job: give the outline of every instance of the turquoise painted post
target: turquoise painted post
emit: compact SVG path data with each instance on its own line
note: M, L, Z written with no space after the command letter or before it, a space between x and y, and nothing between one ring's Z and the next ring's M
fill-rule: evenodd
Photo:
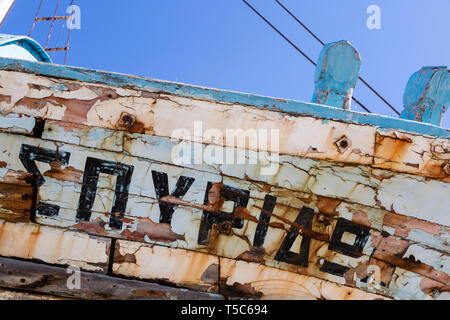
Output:
M361 66L361 59L357 50L347 41L338 41L324 46L320 54L315 73L315 88L312 102L349 110L351 105L352 94L357 82Z
M404 105L404 109L399 118L428 123L440 126L443 115L450 104L450 71L444 66L439 67L424 67L412 75L409 80L405 89L403 101Z

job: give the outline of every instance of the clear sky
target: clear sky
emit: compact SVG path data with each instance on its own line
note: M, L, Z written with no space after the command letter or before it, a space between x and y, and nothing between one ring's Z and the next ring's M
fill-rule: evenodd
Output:
M68 64L77 66L144 76L153 78L282 98L310 101L312 96L314 67L239 0L76 0L81 9L81 29L72 31L71 43ZM361 76L399 110L403 109L402 98L407 81L411 75L425 65L449 65L450 55L450 0L282 0L281 1L325 42L348 40L359 50L362 58ZM315 61L322 47L272 0L248 0ZM40 0L17 0L14 8L0 32L14 34L28 34ZM353 95L374 113L396 116L389 108L359 82ZM368 16L365 9L374 4L381 8L381 29L369 30L366 25ZM32 36L45 45L49 22L38 24ZM59 45L63 46L65 30L62 23L55 26L53 41L59 40ZM45 0L41 16L52 15L56 4L56 0ZM61 0L59 15L63 15L71 0ZM450 128L450 110L443 120L443 127ZM63 59L60 53L53 56L55 63L61 63ZM351 109L362 111L359 106L355 105Z

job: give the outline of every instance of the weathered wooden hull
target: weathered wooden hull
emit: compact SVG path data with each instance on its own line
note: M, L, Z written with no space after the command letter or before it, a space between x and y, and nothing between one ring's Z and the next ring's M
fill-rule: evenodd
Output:
M450 150L449 131L432 125L367 115L311 104L272 99L82 69L0 59L0 225L1 287L8 289L26 288L30 291L69 298L196 299L217 299L228 297L264 299L449 299L450 247ZM181 128L195 134L182 138L203 154L213 145L226 152L244 150L248 158L261 159L270 152L280 156L264 162L232 164L196 162L195 151L189 163L174 163L173 150L180 142L172 133ZM208 137L202 134L209 129L225 132L238 129L277 130L280 145L253 145ZM90 285L83 282L80 291L66 289L64 266L78 266L82 271L82 279L91 279ZM8 274L14 267L23 275L24 284ZM52 273L58 275L52 280L35 283L41 277ZM275 167L273 174L263 175L261 169ZM202 133L196 134L198 120L202 125ZM120 290L110 288L115 282Z

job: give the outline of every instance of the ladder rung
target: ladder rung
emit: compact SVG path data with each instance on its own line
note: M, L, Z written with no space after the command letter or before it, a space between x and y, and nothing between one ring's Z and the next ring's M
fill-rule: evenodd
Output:
M67 20L73 17L71 16L57 16L53 17L46 17L36 18L35 21L44 21L61 20Z
M65 47L59 47L55 48L46 48L45 50L49 52L52 51L65 51L69 48Z

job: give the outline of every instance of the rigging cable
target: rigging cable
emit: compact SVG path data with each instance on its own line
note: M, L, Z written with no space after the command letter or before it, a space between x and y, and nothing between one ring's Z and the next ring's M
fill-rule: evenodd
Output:
M300 53L309 61L316 67L316 63L307 55L300 49L291 41L280 31L272 24L260 13L252 6L245 0L242 0L246 5L264 21L274 30L282 37L292 46ZM366 111L369 113L372 113L369 109L365 107L362 103L352 96L352 99Z
M298 23L309 33L322 45L326 44L317 36L304 24L286 7L278 0L274 1L283 9ZM400 112L395 108L382 96L360 76L358 76L359 80L360 80L375 94L390 108L398 115L400 115Z

